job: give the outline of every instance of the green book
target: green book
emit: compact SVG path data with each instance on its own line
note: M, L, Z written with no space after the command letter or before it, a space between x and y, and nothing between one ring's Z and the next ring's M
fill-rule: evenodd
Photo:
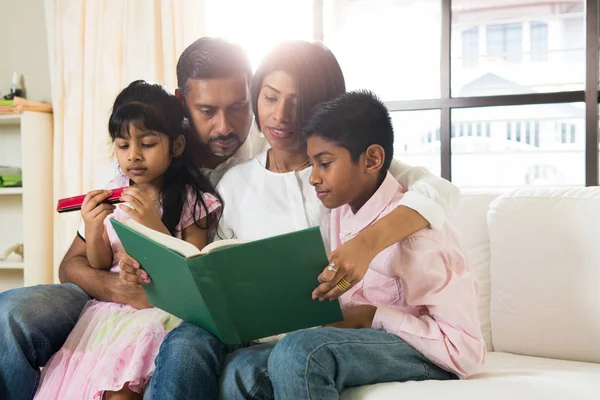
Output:
M148 273L153 283L143 285L151 304L184 320L208 330L225 343L238 344L300 329L323 325L344 320L338 302L312 300L311 293L316 288L318 275L328 263L320 232L318 227L251 242L227 240L212 243L201 252L189 243L150 229L132 220L121 222L110 220L127 253L137 260Z

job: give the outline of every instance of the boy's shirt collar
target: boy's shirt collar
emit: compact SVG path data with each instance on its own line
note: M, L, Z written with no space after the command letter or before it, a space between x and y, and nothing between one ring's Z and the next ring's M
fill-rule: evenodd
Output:
M377 220L382 213L390 204L399 191L403 191L401 186L388 171L382 183L375 193L371 197L360 209L356 214L352 212L351 207L347 204L335 210L339 212L342 230L341 233L344 236L352 237L362 230L370 225Z

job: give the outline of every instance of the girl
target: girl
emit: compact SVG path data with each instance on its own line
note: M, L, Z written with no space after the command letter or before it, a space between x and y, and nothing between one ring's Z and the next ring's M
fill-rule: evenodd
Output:
M82 206L88 260L93 268L108 269L119 274L120 256L124 254L124 250L108 219L125 220L131 218L150 228L181 238L202 249L208 243L208 229L213 225L222 205L210 183L184 155L185 141L184 113L179 101L160 86L136 80L120 93L115 101L109 123L109 131L122 175L111 181L106 191L93 191L88 194ZM53 356L44 370L35 399L140 399L142 390L154 371L154 359L165 335L181 323L179 319L157 308L139 310L127 305L92 300L86 305L74 329L59 352ZM114 188L129 186L120 197L125 203L117 207L101 202ZM123 281L132 281L123 276Z

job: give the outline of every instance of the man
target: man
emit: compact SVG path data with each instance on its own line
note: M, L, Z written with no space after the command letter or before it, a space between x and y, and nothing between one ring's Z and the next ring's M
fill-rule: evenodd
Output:
M91 268L87 259L84 230L80 229L59 267L59 278L63 284L22 288L0 293L0 399L30 399L34 396L40 373L40 369L62 345L75 324L86 302L92 298L126 304L139 308L151 307L143 289L133 287L122 282L117 274ZM255 133L249 133L252 122L249 88L252 72L246 56L240 46L215 38L201 38L192 44L182 53L177 66L178 87L176 94L186 108L189 121L196 135L187 141L197 155L196 162L215 185L228 168L249 159L264 149L264 144Z

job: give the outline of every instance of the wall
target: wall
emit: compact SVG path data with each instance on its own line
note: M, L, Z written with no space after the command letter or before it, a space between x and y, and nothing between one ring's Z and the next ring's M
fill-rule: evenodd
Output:
M32 100L51 102L49 63L44 6L44 0L0 0L0 28L2 32L0 43L0 95L4 95L10 91L13 70L23 75L27 97Z

